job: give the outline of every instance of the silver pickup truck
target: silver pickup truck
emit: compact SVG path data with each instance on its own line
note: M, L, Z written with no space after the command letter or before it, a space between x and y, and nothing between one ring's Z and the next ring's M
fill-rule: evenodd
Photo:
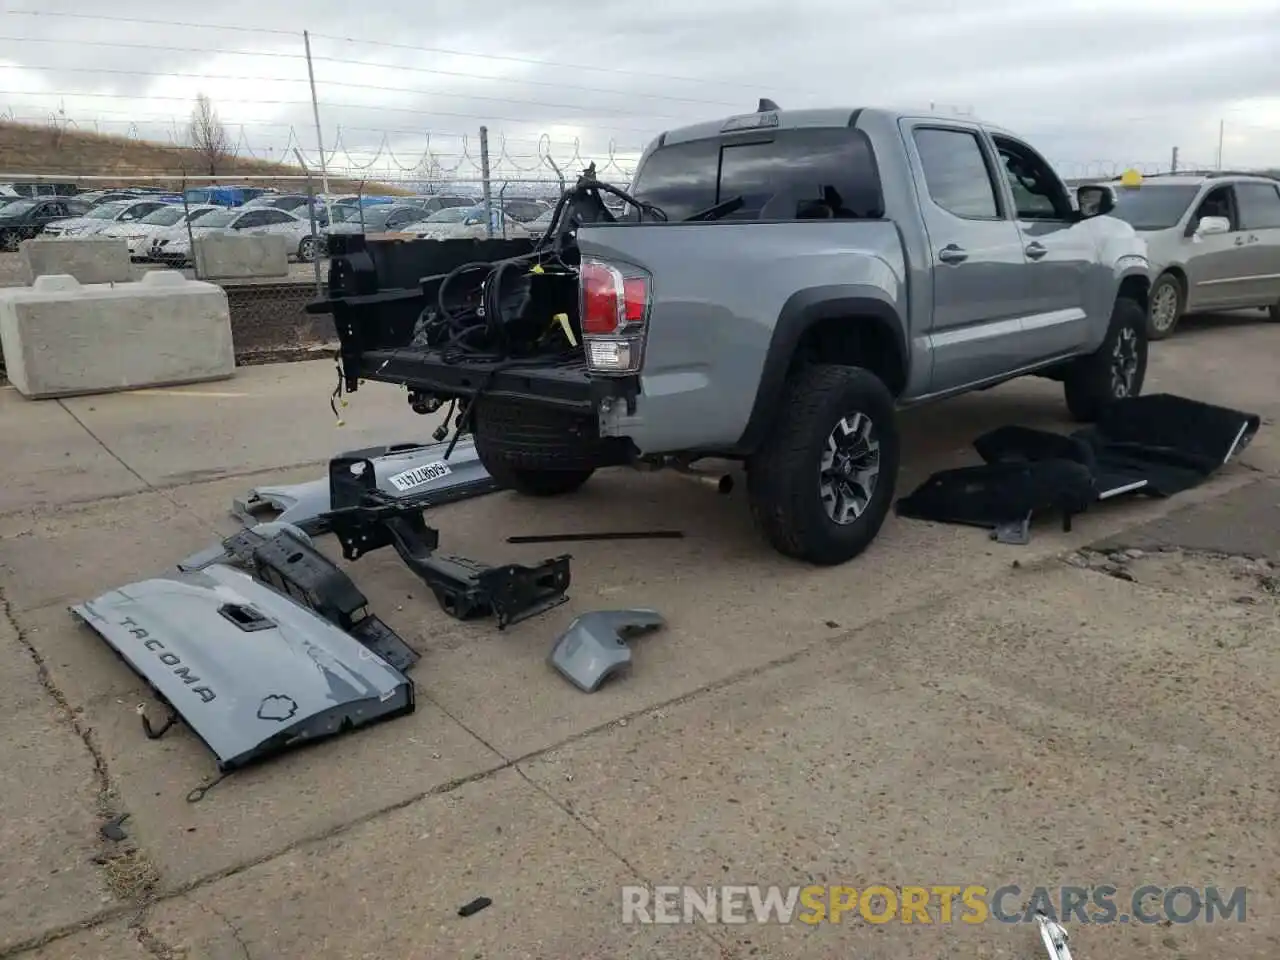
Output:
M1084 187L1073 194L1032 146L1005 130L957 117L867 109L779 110L763 101L758 112L665 132L645 150L629 193L662 212L633 222L583 223L574 232L574 248L546 264L546 291L522 305L567 326L554 356L515 359L411 337L413 325L387 307L385 294L355 296L350 264L335 263L327 309L335 314L348 386L367 378L404 384L416 411L438 410L441 401L462 400L482 461L497 480L521 492L546 496L575 491L600 467L629 464L685 466L707 456L744 462L751 510L769 542L784 554L820 564L837 564L858 555L876 535L891 505L901 450L894 409L985 388L1028 373L1062 381L1071 414L1087 421L1107 402L1141 391L1147 362L1146 313L1151 280L1143 242L1129 225L1107 215L1115 199L1105 187ZM437 297L413 307L432 319Z

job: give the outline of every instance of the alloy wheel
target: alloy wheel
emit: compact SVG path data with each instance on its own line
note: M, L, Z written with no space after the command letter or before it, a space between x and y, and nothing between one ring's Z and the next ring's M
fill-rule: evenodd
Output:
M1138 333L1131 326L1125 326L1120 330L1112 351L1111 378L1112 394L1117 400L1131 395L1136 379L1139 363L1139 354Z
M1163 333L1171 330L1177 320L1178 306L1178 291L1172 283L1163 283L1157 291L1150 308L1152 325L1157 331Z
M872 499L880 471L880 447L874 423L866 414L855 413L840 420L828 436L819 469L819 492L827 516L838 525L848 525L860 518Z

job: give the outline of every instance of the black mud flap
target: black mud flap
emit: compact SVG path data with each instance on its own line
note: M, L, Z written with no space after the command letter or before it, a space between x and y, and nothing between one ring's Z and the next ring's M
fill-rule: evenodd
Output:
M238 569L213 562L199 570L182 571L117 588L71 610L103 638L215 754L220 772L227 772L303 744L414 711L414 687L402 672L324 616Z

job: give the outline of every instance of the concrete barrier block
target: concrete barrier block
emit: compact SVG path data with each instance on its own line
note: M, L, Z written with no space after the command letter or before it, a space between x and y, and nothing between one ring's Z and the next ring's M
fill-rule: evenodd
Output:
M133 276L127 241L113 238L37 238L21 243L21 260L24 282L30 286L39 276L70 275L82 284L94 284L132 281Z
M161 271L147 273L140 282L83 285L69 275L39 276L31 287L0 288L0 333L9 381L23 396L34 399L73 396L229 378L234 372L235 364L227 296L218 285L185 279L179 272Z
M194 260L196 277L203 279L221 279L288 276L289 240L280 234L210 234L194 237Z

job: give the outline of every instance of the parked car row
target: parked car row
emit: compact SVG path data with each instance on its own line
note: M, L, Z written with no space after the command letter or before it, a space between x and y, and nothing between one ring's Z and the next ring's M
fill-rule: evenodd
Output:
M341 204L331 208L333 221L328 228L328 234L381 233L388 232L410 234L422 239L485 238L489 233L487 224L491 222L493 235L499 237L524 237L542 233L549 225L553 206L545 201L526 199L491 201L490 217L486 218L484 202L464 197L433 197L430 204L413 203L416 198L405 198L389 204L379 204L362 210Z
M182 265L192 261L192 241L213 234L280 235L286 239L286 247L290 255L303 262L309 262L315 259L319 248L316 236L312 233L310 221L287 211L271 208L240 208L216 209L201 216L189 224L170 228L153 236L145 258L157 262Z
M130 256L138 260L158 259L168 263L185 262L190 257L188 227L205 235L215 230L283 233L290 238L290 250L301 259L309 260L322 250L327 234L402 232L438 239L487 236L490 222L495 236L518 237L541 231L552 208L548 201L532 197L493 197L488 218L481 198L458 193L398 197L356 194L311 196L255 187L226 185L191 188L181 193L168 193L157 187L134 187L77 192L74 184L34 184L0 184L0 250L13 251L25 239L42 234L51 237L109 236L128 240ZM256 212L253 217L206 217L217 211Z

